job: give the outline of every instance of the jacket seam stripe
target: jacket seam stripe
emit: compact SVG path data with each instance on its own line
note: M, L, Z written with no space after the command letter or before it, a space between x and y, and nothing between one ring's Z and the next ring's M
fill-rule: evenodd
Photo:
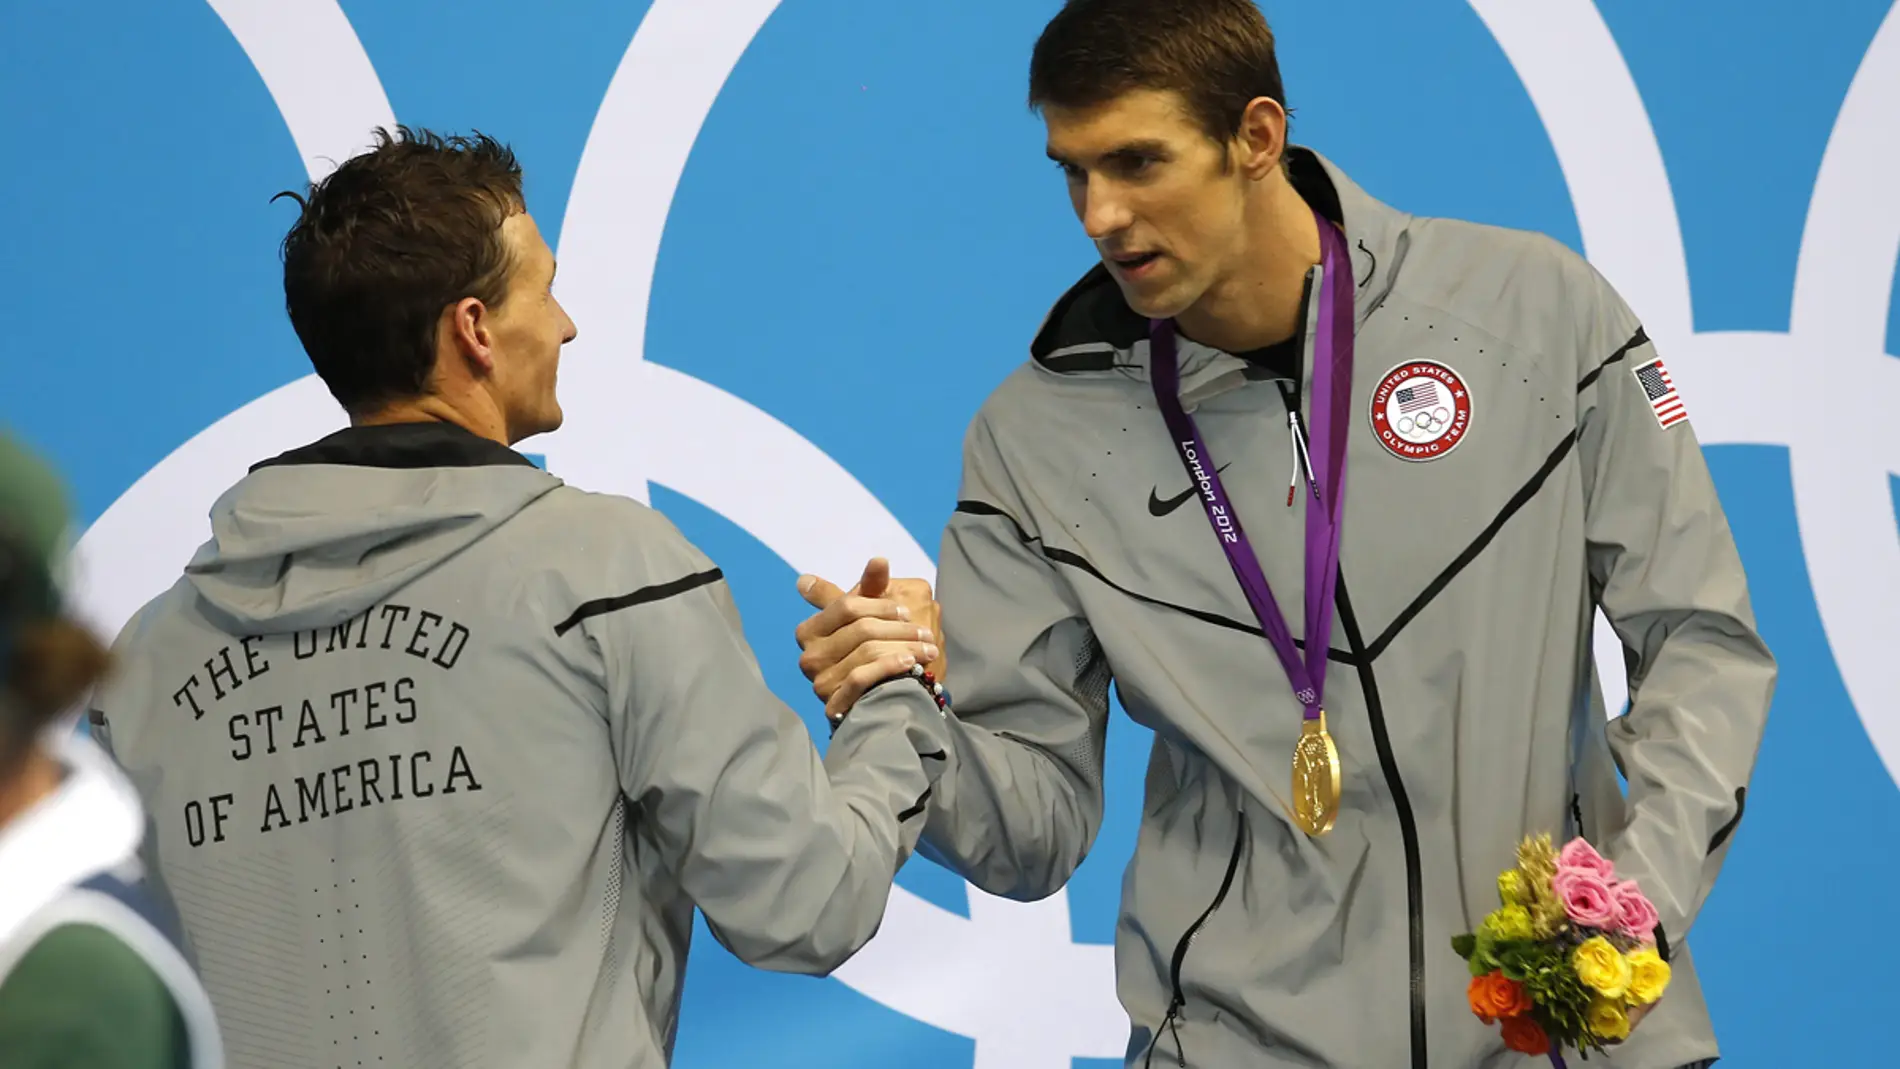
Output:
M588 618L667 599L721 581L724 575L718 567L666 583L645 587L624 595L588 601L576 608L570 616L554 627L554 634L561 636Z
M1743 817L1747 791L1746 787L1738 787L1735 791L1736 812L1732 818L1728 821L1712 836L1707 853L1712 855L1729 839Z
M1577 392L1581 393L1597 380L1608 367L1623 360L1632 350L1648 342L1649 340L1643 327L1639 326L1634 335L1593 370L1588 373L1578 382Z
M1141 602L1180 613L1214 626L1264 638L1264 631L1259 627L1215 613L1172 603L1133 591L1111 580L1085 558L1070 551L1049 547L1038 538L1027 534L1023 527L1005 512L984 502L966 500L958 502L955 511L973 515L998 516L1009 522L1025 545L1036 548L1041 555L1053 563L1070 566L1084 572L1118 592ZM1335 663L1354 664L1353 654L1345 651L1328 649L1328 660ZM1303 650L1305 646L1303 640L1295 639L1295 646Z
M897 814L897 819L900 824L916 817L926 811L928 799L933 795L934 787L927 787L911 807Z
M1026 544L1036 544L1041 541L1038 537L1030 535L1022 525L1012 515L998 507L987 502L971 499L962 499L957 502L953 511L971 515L999 517L1007 521L1015 531L1019 539Z
M1365 652L1368 658L1375 659L1381 655L1395 637L1470 564L1486 549L1512 517L1533 499L1576 443L1577 431L1571 430L1547 458L1540 468L1506 503L1494 519L1393 621Z

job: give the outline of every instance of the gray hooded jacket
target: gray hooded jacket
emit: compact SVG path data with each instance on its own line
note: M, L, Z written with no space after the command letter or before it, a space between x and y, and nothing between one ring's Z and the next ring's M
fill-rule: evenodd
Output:
M894 874L916 843L922 800L943 764L945 721L920 685L879 687L841 727L822 763L803 722L764 686L719 572L659 514L631 500L570 489L514 452L445 424L351 429L257 467L213 507L213 534L176 586L142 609L117 642L118 672L92 715L156 818L156 863L183 917L236 1067L311 1069L336 1066L658 1068L670 1055L695 905L724 946L758 967L822 975L846 959L876 932Z
M1150 392L1146 327L1098 267L1056 304L1024 365L986 401L967 436L961 501L943 539L938 579L954 702L950 769L937 785L922 850L991 893L1030 900L1059 889L1088 852L1102 818L1102 758L1111 679L1130 717L1156 731L1136 852L1127 872L1115 954L1133 1065L1465 1069L1521 1064L1466 1006L1469 971L1450 943L1498 905L1495 880L1524 834L1586 835L1656 902L1676 975L1668 996L1609 1062L1625 1069L1671 1069L1718 1054L1686 940L1739 820L1776 673L1755 628L1738 555L1690 424L1676 420L1665 372L1635 316L1585 261L1543 236L1403 214L1373 200L1314 153L1292 151L1295 188L1345 230L1355 277L1357 330L1340 577L1325 704L1344 767L1340 822L1319 840L1296 829L1285 800L1301 712L1193 493ZM1287 413L1311 393L1307 382L1182 339L1181 389L1297 639L1301 630L1304 492L1286 501L1293 460ZM1397 456L1375 433L1373 393L1395 368L1423 360L1452 369L1469 403L1453 447L1424 459ZM1633 708L1608 724L1591 657L1591 619L1600 605L1627 647ZM1314 321L1318 268L1309 276L1307 321Z

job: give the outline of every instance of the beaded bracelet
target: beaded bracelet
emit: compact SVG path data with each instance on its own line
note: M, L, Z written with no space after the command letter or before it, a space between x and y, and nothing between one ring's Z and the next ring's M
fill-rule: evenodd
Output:
M928 671L920 665L913 665L909 672L910 677L922 683L929 692L939 709L940 713L947 713L949 709L950 695L946 688Z
M904 677L891 677L874 685L866 690L866 695L880 686L899 678L913 679L922 684L937 706L941 715L947 715L950 708L951 692L921 665L913 665ZM845 713L836 718L826 717L833 736L849 712L848 708Z

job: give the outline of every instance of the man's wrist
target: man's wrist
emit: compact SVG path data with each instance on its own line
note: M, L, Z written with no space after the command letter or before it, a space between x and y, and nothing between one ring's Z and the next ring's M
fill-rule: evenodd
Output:
M950 699L949 691L928 671L920 665L914 665L907 673L889 677L869 687L858 700L862 701L880 688L890 684L907 685L911 683L921 685L936 705L940 715L948 715ZM835 718L827 717L830 731L833 736L852 710L848 708Z

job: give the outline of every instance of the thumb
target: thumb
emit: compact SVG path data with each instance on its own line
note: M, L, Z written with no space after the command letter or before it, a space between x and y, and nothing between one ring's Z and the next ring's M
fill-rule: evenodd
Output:
M823 609L843 595L844 591L831 582L815 575L807 574L801 576L797 583L797 588L802 597L813 607Z
M885 595L890 579L890 569L888 559L876 557L867 562L859 582L857 590L863 596L870 598L880 598Z

